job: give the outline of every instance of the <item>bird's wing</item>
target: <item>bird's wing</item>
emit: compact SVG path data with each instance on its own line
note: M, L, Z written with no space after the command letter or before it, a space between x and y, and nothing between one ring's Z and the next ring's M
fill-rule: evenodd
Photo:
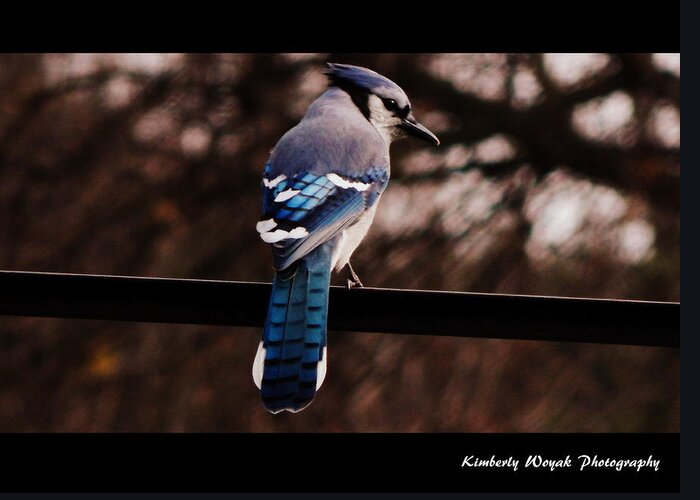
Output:
M257 229L262 239L272 245L276 268L281 271L308 253L319 245L332 239L341 231L356 222L360 215L373 205L388 183L388 174L385 168L371 168L364 175L354 177L332 172L321 174L309 172L298 172L289 177L283 175L271 176L269 165L265 170L262 187L263 193L263 214L257 225Z

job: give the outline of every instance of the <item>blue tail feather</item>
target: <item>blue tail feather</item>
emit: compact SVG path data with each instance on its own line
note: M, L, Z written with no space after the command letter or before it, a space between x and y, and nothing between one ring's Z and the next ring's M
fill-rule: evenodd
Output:
M331 263L330 251L322 245L297 262L295 272L290 276L278 273L275 277L263 334L262 344L264 359L260 387L264 405L270 411L275 413L285 410L297 412L312 402L319 384L319 363L325 363L324 352L326 345L326 329Z

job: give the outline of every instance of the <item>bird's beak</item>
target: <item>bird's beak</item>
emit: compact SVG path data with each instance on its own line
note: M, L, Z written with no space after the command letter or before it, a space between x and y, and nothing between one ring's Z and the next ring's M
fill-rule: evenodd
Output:
M438 138L427 128L416 120L412 115L407 116L399 126L409 135L433 144L437 146L441 143Z

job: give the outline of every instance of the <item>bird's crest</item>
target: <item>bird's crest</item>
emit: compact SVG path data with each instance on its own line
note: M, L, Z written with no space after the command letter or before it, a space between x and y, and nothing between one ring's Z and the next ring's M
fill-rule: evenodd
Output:
M330 78L330 85L334 86L343 87L350 85L367 91L373 93L382 88L387 89L393 89L403 93L400 87L395 83L389 79L378 73L369 69L352 65L336 63L327 63L327 68L324 73Z

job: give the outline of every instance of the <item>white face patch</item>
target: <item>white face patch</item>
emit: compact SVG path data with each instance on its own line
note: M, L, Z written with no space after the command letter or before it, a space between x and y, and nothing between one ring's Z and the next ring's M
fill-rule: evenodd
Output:
M264 186L271 189L278 185L281 182L287 178L285 175L279 175L279 176L271 180L269 180L265 178L263 178L263 182Z
M256 228L257 232L262 233L268 232L269 231L276 227L277 225L276 221L273 220L275 219L267 219L269 220L264 220L260 221L256 224Z
M334 173L331 173L326 175L326 176L332 183L341 188L346 189L355 189L358 191L364 191L368 189L372 185L368 183L356 182L347 180L338 175Z
M261 239L267 243L276 243L282 240L291 239L298 239L306 237L309 234L306 228L300 226L288 231L278 229L274 231L266 232L260 234Z
M301 191L299 190L288 189L279 193L274 200L274 202L282 202L287 200L293 197Z
M400 135L397 126L401 124L402 119L394 115L391 111L387 110L382 101L378 96L371 94L368 99L369 115L369 121L378 131L387 144L389 144Z

